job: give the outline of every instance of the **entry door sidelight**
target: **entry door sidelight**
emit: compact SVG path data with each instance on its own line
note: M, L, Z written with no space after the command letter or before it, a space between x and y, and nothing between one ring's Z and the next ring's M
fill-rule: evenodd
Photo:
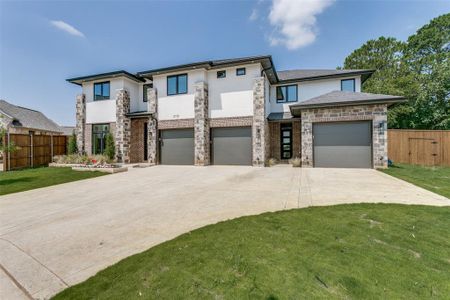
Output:
M280 129L281 127L281 134L280 132L281 142L281 159L288 159L292 158L292 125L290 124L281 124Z

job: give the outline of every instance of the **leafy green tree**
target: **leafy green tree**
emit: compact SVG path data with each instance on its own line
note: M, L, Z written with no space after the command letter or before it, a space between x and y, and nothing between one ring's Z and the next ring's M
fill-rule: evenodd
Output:
M110 133L106 133L105 149L103 154L109 158L111 160L113 160L115 156L115 144L113 135Z
M73 134L69 137L68 150L68 154L74 154L78 153L78 151L76 137L75 133L71 133Z
M370 40L350 54L344 61L344 68L355 69L373 69L377 71L363 84L362 89L366 92L406 96L408 100L407 104L400 105L389 110L388 121L388 127L393 128L448 129L450 125L449 117L450 113L449 107L450 63L449 54L450 46L450 14L446 14L432 20L426 25L421 28L404 43L391 37L381 37L375 40Z
M0 152L1 156L8 152L13 152L19 149L18 148L13 142L9 142L8 145L5 141L7 133L7 129L5 123L1 120L3 119L3 115L0 115Z

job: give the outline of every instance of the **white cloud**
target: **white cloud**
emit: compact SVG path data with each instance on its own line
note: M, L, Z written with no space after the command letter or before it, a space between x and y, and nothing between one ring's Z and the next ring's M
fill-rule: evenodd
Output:
M255 7L255 9L253 9L251 15L249 16L249 20L252 21L256 21L258 18L258 11Z
M71 25L63 21L53 21L55 20L49 22L57 28L68 33L72 35L81 37L85 37L85 35L81 32Z
M293 50L309 45L315 41L317 33L316 20L316 16L324 11L324 9L333 4L335 0L273 0L269 15L269 21L275 28L274 32L269 38L272 45L285 45L288 49Z

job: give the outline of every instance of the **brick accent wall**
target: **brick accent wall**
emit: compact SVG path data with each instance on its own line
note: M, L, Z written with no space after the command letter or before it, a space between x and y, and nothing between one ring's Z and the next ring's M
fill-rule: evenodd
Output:
M187 128L193 128L194 126L194 119L179 119L177 120L162 120L157 123L158 129L168 129Z
M293 121L292 124L293 144L293 151L292 158L300 158L301 156L301 122L299 121Z
M249 117L236 117L218 118L210 119L210 126L211 128L220 127L243 127L252 126L253 121L253 117L251 116L247 116Z
M130 149L130 163L137 163L144 162L144 150L145 146L144 142L144 133L145 133L144 129L145 123L148 127L148 118L140 118L136 119L131 119L131 126Z
M92 124L85 124L84 127L84 153L88 154L86 155L91 155L92 153Z
M86 108L85 95L81 94L76 97L76 126L75 130L77 146L79 154L80 153L85 153L85 147L86 147L85 143L86 139L85 134L86 112Z
M302 142L301 146L302 152L302 167L313 167L313 149L312 128L313 123L318 122L354 121L363 120L372 120L372 142L373 164L374 168L383 168L387 167L387 104L380 104L378 105L368 105L341 107L332 108L312 109L302 111L301 115L302 123L301 127L302 137Z

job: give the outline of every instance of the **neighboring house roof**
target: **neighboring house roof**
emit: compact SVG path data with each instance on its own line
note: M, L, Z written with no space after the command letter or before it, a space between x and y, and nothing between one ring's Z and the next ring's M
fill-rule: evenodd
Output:
M323 79L339 77L346 76L351 76L358 75L362 76L362 83L373 74L375 70L354 69L356 70L346 69L348 70L326 69L302 69L300 70L287 70L278 72L279 81L282 82L299 81L303 81Z
M54 122L38 111L14 105L4 100L0 100L0 113L3 113L10 122L10 126L15 127L21 127L44 131L54 132L59 133L63 130Z
M142 78L123 70L119 70L119 71L97 74L85 76L66 79L66 81L79 85L83 85L81 84L84 82L115 77L119 77L123 76L137 82L144 82L146 81Z
M396 96L379 94L365 93L359 92L337 91L333 91L328 93L327 93L290 106L291 113L295 116L294 111L305 109L314 108L332 107L341 106L355 105L370 104L379 104L383 103L392 104L407 101L404 97L400 96Z
M62 131L63 135L70 136L75 132L75 127L73 126L60 126L60 127Z
M267 118L270 121L275 121L290 120L294 119L294 118L290 112L273 112L269 114Z
M201 68L211 69L230 66L239 65L250 63L260 62L265 70L270 82L274 83L278 81L277 73L274 66L271 55L262 55L260 56L254 56L237 58L205 61L187 64L177 65L174 66L138 72L137 75L151 79L153 75L159 75L175 71L184 71Z

